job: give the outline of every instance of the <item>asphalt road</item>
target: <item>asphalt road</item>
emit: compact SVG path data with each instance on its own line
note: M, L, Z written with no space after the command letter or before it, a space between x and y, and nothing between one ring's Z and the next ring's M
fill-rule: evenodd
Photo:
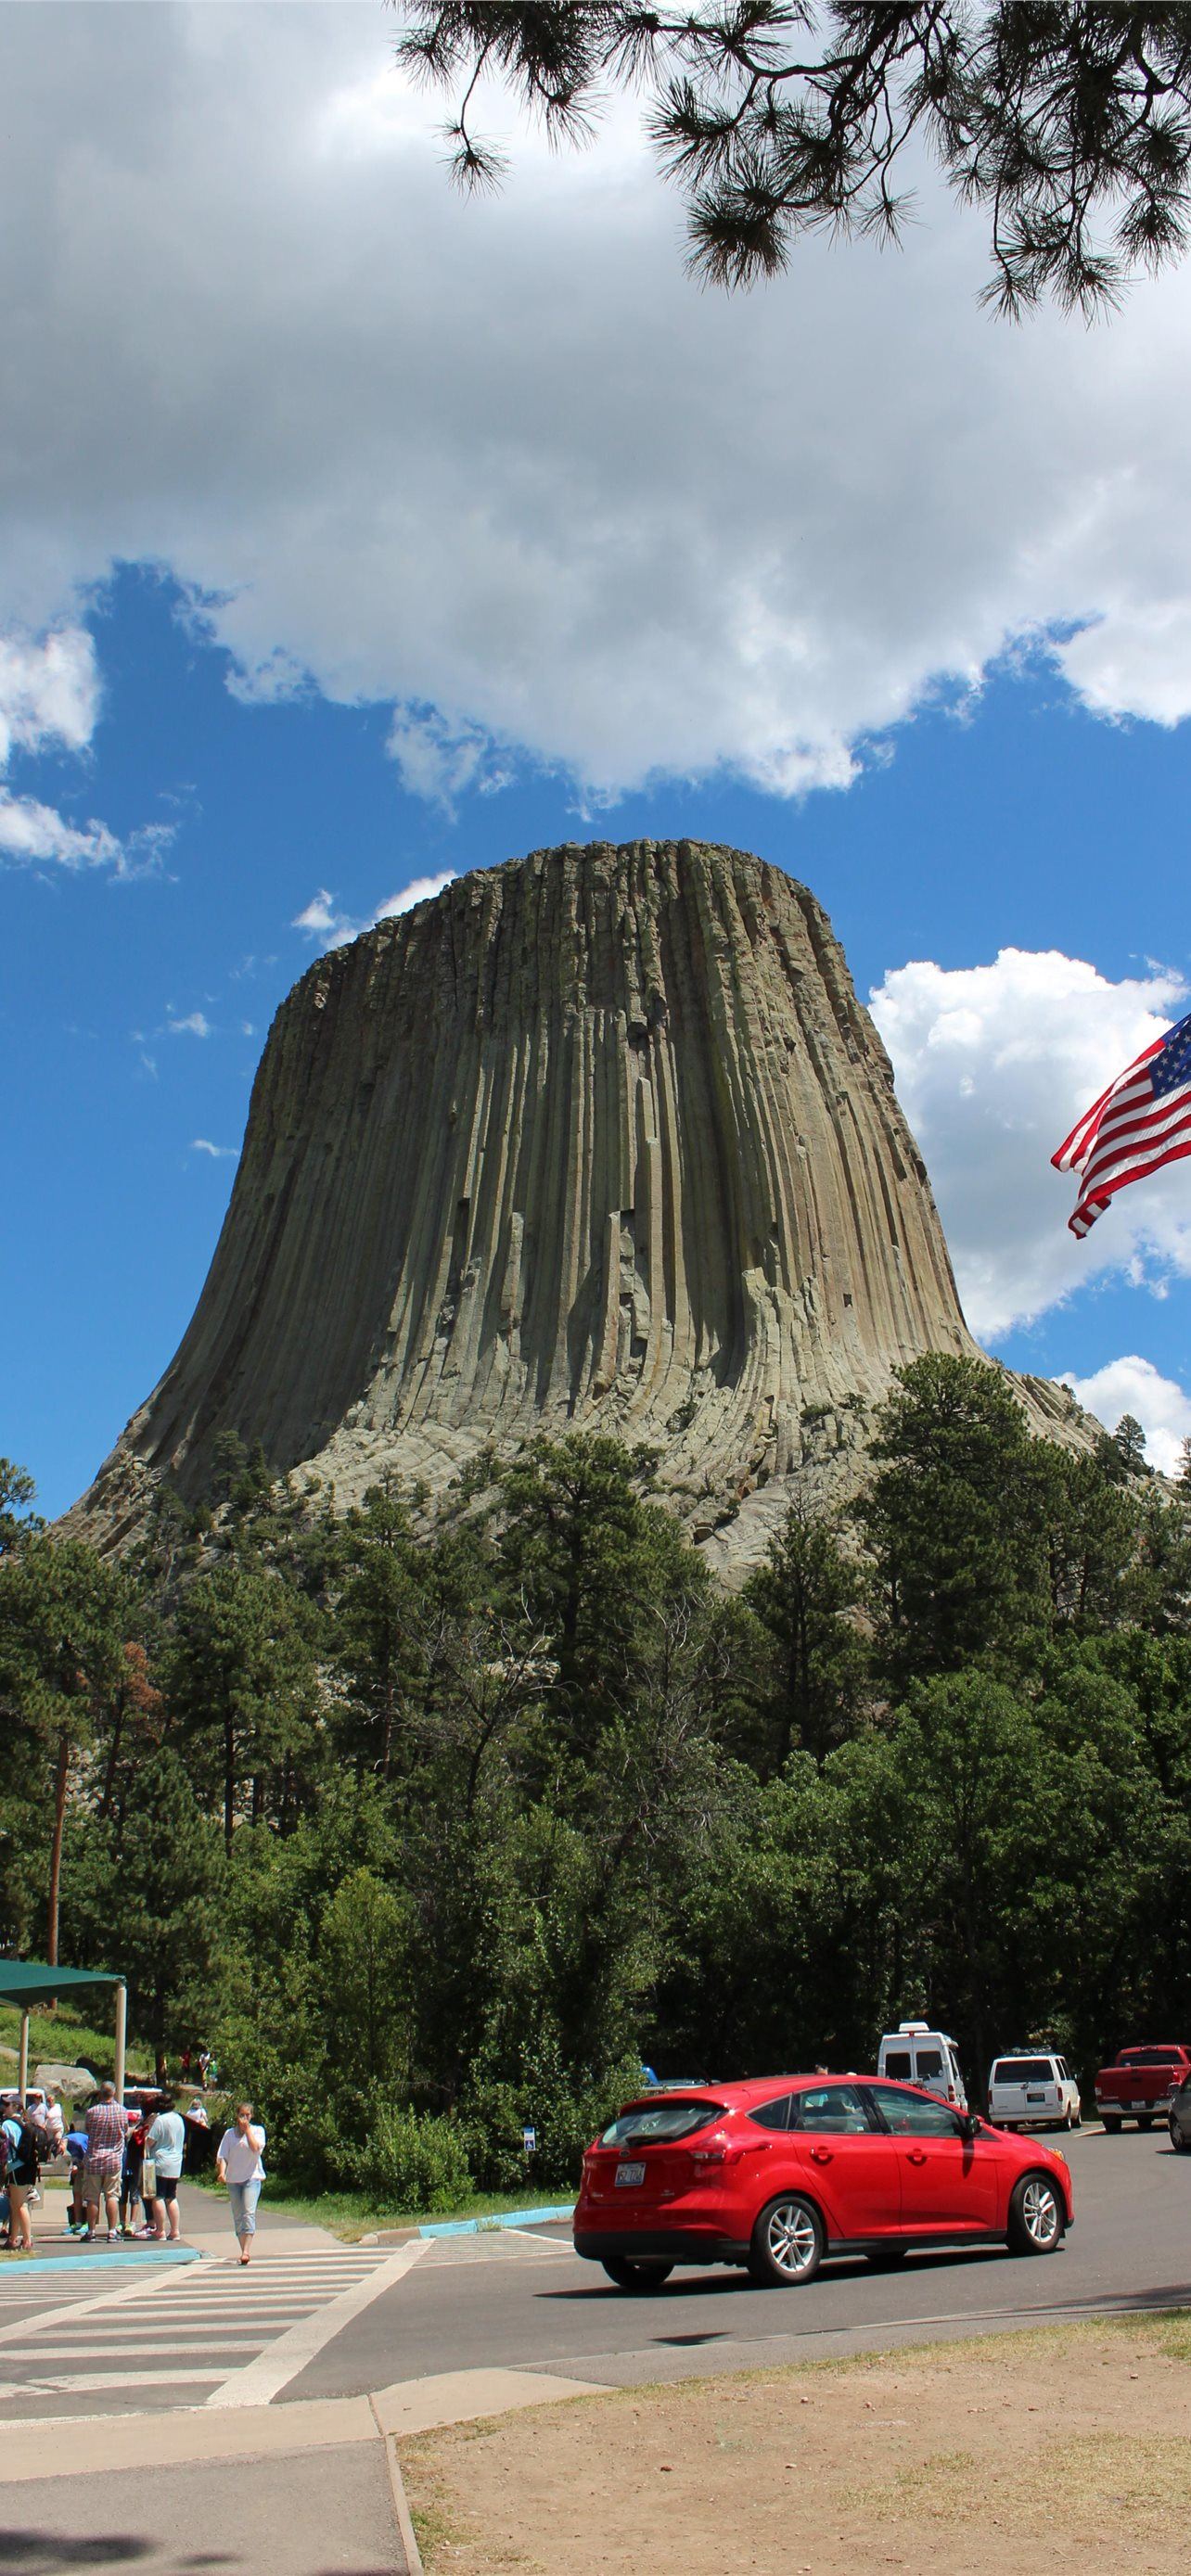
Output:
M1094 2128L1062 2140L1075 2183L1076 2224L1059 2252L1047 2258L1013 2257L999 2247L915 2256L897 2274L876 2275L861 2261L828 2264L808 2288L758 2290L740 2272L675 2272L661 2294L643 2298L617 2293L598 2267L575 2258L564 2230L451 2240L433 2247L395 2288L380 2297L285 2387L278 2404L314 2396L355 2394L423 2375L493 2365L538 2369L613 2384L780 2363L846 2351L1151 2305L1191 2305L1191 2156L1175 2155L1164 2133L1106 2135Z
M10 2266L0 2278L0 2404L8 2421L222 2406L367 2395L398 2382L481 2368L519 2368L614 2384L760 2366L1136 2307L1191 2305L1191 2156L1175 2156L1163 2132L1110 2137L1093 2128L1064 2142L1074 2176L1077 2223L1059 2253L1044 2259L1013 2257L998 2247L916 2255L896 2274L875 2274L861 2261L829 2263L808 2288L760 2291L739 2271L677 2271L659 2294L639 2298L616 2292L599 2267L576 2259L565 2227L495 2232L400 2250L348 2251L313 2232L264 2226L250 2275L210 2260L164 2275L165 2266L38 2276Z

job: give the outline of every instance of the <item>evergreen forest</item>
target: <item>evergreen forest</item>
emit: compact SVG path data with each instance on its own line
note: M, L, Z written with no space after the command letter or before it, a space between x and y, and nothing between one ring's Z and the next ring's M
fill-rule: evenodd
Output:
M1085 2081L1119 2044L1191 2031L1191 1478L1155 1478L1133 1421L1080 1454L1032 1437L1001 1370L935 1354L906 1367L871 1424L866 1489L835 1521L791 1509L741 1592L723 1590L655 1492L656 1457L592 1433L532 1442L509 1463L483 1457L431 1523L422 1496L383 1479L354 1509L224 1437L208 1502L196 1512L163 1487L133 1553L104 1556L39 1521L30 1476L0 1463L0 1949L127 1972L131 2030L150 2048L214 2047L226 2078L262 2107L282 2172L310 2189L345 2186L426 2206L525 2183L524 2124L536 2129L535 2181L572 2184L584 2144L649 2067L683 2077L871 2066L880 2031L918 2012L954 2031L974 2096L997 2049L1049 2042L1068 2052Z

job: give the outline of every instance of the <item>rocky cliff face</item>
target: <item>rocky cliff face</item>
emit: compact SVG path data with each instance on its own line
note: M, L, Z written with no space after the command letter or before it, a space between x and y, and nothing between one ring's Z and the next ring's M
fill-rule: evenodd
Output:
M536 1431L585 1426L658 1445L676 1508L725 1569L755 1555L795 1484L824 1499L855 1482L867 1410L884 1396L894 1367L926 1350L972 1351L923 1164L895 1100L890 1067L823 912L808 891L771 866L733 850L681 842L567 846L470 877L312 966L277 1014L257 1077L241 1166L206 1287L177 1356L72 1519L118 1541L159 1475L198 1496L220 1431L259 1441L278 1472L307 1463L349 1501L390 1465L440 1491L484 1443L506 1452ZM1033 1382L1028 1400L1041 1425L1062 1401Z

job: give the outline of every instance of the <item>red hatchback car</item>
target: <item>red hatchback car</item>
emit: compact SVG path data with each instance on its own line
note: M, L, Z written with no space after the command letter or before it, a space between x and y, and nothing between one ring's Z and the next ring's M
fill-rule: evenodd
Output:
M1053 2253L1074 2218L1070 2176L1064 2158L1035 2138L1009 2134L915 2087L879 2079L807 2076L750 2080L649 2096L626 2107L587 2152L574 2220L574 2247L626 2291L659 2288L676 2264L745 2266L761 2286L796 2285L812 2280L825 2255L861 2253L878 2268L892 2267L914 2247L997 2241L1019 2254Z

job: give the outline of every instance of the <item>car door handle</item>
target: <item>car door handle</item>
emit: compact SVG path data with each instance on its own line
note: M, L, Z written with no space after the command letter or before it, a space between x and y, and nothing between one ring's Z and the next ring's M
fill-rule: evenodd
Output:
M810 2148L809 2152L811 2160L823 2164L831 2161L833 2152L830 2148L822 2145L815 2145Z
M927 2161L925 2150L921 2148L914 2148L908 2151L907 2160L912 2163L922 2165Z

